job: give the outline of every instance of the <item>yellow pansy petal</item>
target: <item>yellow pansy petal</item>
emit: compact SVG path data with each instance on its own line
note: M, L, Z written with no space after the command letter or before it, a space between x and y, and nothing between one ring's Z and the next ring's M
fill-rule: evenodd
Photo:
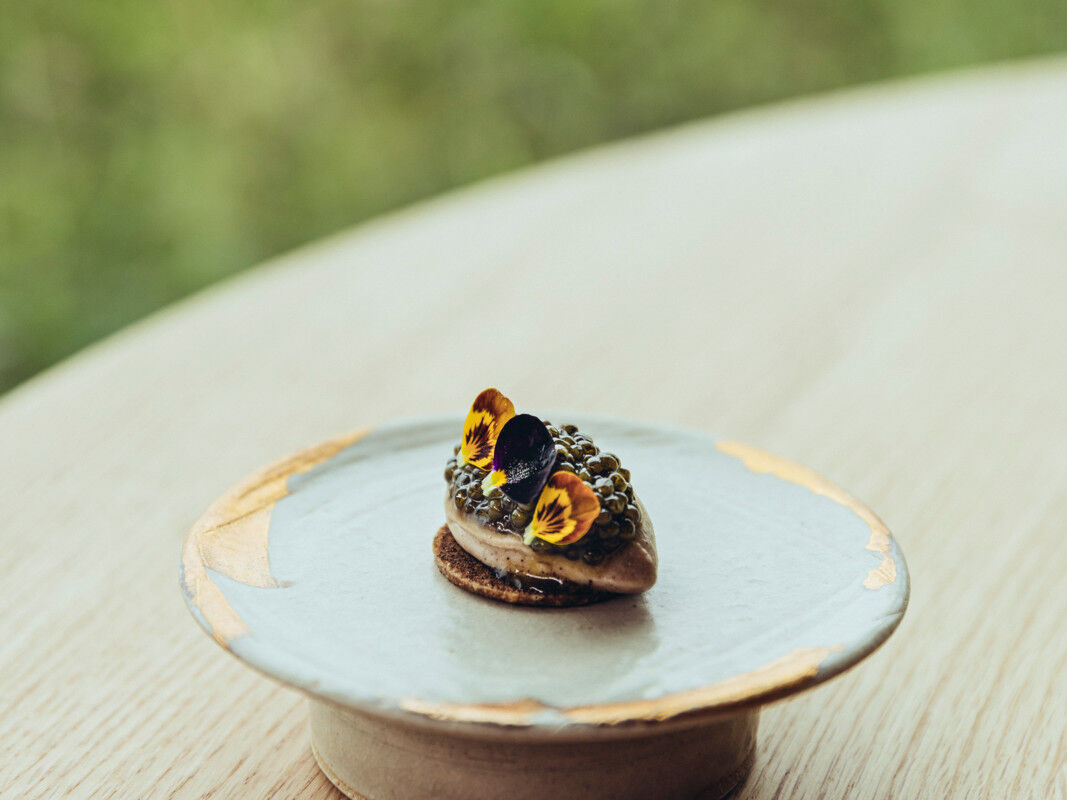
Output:
M581 539L589 529L600 511L600 503L595 493L574 474L560 471L550 477L536 505L532 519L525 532L524 540L528 545L536 537L558 545L571 544Z
M513 403L495 388L490 388L481 392L474 401L464 423L463 436L460 452L456 458L459 463L465 462L486 470L491 465L494 447L501 428L515 413Z

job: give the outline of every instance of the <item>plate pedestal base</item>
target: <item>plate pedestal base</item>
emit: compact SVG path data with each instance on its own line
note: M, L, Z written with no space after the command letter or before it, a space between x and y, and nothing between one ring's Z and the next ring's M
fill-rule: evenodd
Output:
M383 800L499 798L510 800L542 800L546 797L580 797L584 800L645 800L651 796L665 800L718 800L743 781L753 762L759 710L749 710L709 720L690 720L606 729L568 728L555 735L518 728L461 724L426 723L365 714L318 700L310 700L312 745L317 762L332 783L353 800Z

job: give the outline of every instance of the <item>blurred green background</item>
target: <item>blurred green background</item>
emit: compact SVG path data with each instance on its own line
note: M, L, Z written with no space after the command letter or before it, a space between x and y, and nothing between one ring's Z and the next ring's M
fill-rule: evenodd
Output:
M15 2L0 4L0 392L86 344L177 298L289 248L422 197L577 148L754 103L865 81L1067 49L1066 0L577 0L238 2L232 0Z

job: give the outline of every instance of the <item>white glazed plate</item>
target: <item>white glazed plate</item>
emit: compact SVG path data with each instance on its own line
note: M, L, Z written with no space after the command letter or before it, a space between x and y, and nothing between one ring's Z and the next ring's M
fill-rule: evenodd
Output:
M648 593L579 608L546 609L509 606L469 594L447 582L435 569L430 542L443 521L444 466L461 434L461 419L405 421L319 445L252 476L219 499L189 532L182 554L182 587L192 614L217 641L254 667L313 696L365 713L451 723L480 723L556 732L579 729L588 733L628 723L720 714L755 706L827 680L866 656L889 636L901 619L908 599L908 574L900 550L881 521L858 501L811 470L747 446L677 429L574 415L552 415L558 423L574 422L603 449L618 454L655 526L660 562L659 581Z

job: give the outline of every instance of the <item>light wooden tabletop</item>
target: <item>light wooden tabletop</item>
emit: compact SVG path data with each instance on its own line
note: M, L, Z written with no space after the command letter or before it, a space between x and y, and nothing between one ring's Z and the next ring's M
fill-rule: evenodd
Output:
M32 381L0 401L0 794L12 797L338 797L311 759L302 697L241 666L201 633L185 609L177 585L179 544L190 522L225 487L265 462L343 431L404 415L461 411L480 387L497 384L528 408L562 408L681 424L740 439L810 465L862 498L884 518L904 549L912 575L912 605L890 643L851 673L763 713L757 763L739 798L1063 797L1067 698L1067 61L1049 61L867 89L748 112L589 152L425 204L286 257L155 316Z

